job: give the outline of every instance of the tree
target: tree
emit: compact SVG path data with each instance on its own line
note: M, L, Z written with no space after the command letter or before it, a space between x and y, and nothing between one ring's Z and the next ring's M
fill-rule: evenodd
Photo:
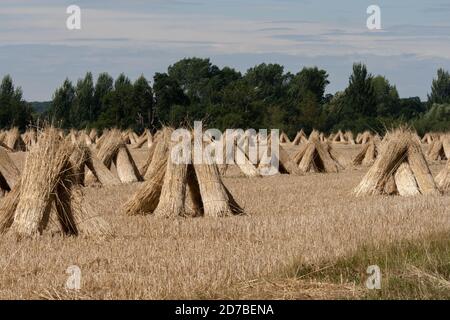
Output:
M410 120L418 117L426 111L426 107L424 102L423 104L420 98L421 97L412 97L408 98L400 99L399 104L399 110L397 114L397 117L404 120Z
M105 98L105 109L100 116L97 123L102 127L115 127L123 129L128 128L136 128L136 120L135 118L137 114L136 109L133 105L133 86L129 78L122 74L121 73L114 83L114 90L109 93Z
M266 111L263 116L264 123L263 127L269 129L270 128L278 129L291 135L294 133L290 132L286 124L286 116L287 118L286 110L278 105L270 105L266 107ZM245 124L242 128L246 128ZM257 128L259 127L254 127Z
M414 122L414 126L420 134L425 134L423 133L433 131L438 132L445 132L450 130L450 104L433 104L431 108L424 114L418 119Z
M12 78L8 75L2 79L0 87L0 126L4 128L5 127L9 127L16 126L22 129L26 127L27 123L32 120L32 111L30 105L23 99L23 95L22 90L20 87L15 88Z
M56 90L53 96L51 106L48 112L51 121L59 121L61 126L65 128L71 127L70 116L71 110L75 100L75 90L70 80L66 79L61 87Z
M323 108L326 116L324 127L325 130L328 131L333 128L333 126L341 120L342 120L344 113L343 113L345 101L346 101L345 92L341 91L337 91L333 97L328 97L328 102L324 104Z
M133 104L137 111L138 125L141 129L153 125L154 114L153 109L154 102L153 93L152 89L145 77L142 74L135 82L133 86Z
M395 86L391 86L389 82L385 77L381 76L377 76L372 79L372 82L376 99L376 113L378 116L387 117L397 115L399 112L399 95L397 90Z
M101 73L98 77L96 83L94 91L93 106L94 104L93 111L93 116L96 120L100 114L105 111L106 106L105 105L105 97L113 91L114 87L114 81L112 77L107 73Z
M159 120L163 123L169 122L170 116L172 106L178 105L179 106L185 106L189 105L189 99L184 92L180 85L178 81L174 79L165 73L156 73L154 77L154 84L153 89L155 97L155 103L156 114Z
M437 78L432 80L431 94L428 95L428 104L430 108L434 103L441 104L446 103L450 103L450 76L449 72L441 68L437 72Z
M240 79L228 84L222 91L223 93L221 102L211 108L211 116L214 126L222 130L226 129L251 127L256 128L261 125L261 113L257 110L264 108L259 105L257 100L255 97L256 94L252 87L244 79Z
M189 58L181 60L168 68L168 76L178 82L185 95L187 95L191 103L202 103L210 100L210 96L209 83L210 79L220 74L220 69L216 66L211 64L210 59L192 58Z
M299 121L300 125L305 131L310 132L314 129L320 129L321 125L321 108L319 103L317 100L317 95L310 91L305 92L302 100L300 104L301 119Z
M78 80L77 85L75 90L76 98L75 102L71 109L71 122L73 126L79 128L87 126L87 124L94 120L94 86L92 73L88 72L84 79Z
M344 112L346 115L354 117L355 115L366 116L376 116L376 96L372 80L373 76L368 73L366 66L360 63L358 63L353 65L353 73L350 77L348 86L345 91L345 95Z
M244 79L252 88L255 93L255 97L257 100L261 100L265 103L270 104L277 104L285 95L289 78L289 75L284 74L284 67L278 64L267 64L263 63L248 70L244 77Z
M229 67L225 67L218 72L214 74L209 80L207 85L205 89L207 98L202 102L207 105L218 104L223 100L224 96L224 89L229 85L241 79L242 77L241 73Z
M315 100L320 104L324 103L324 97L326 86L330 83L328 80L328 73L324 70L320 70L316 67L311 68L303 68L300 72L296 74L290 82L289 87L289 94L294 100L299 101L303 99L306 95L312 94L315 96Z
M3 127L10 125L10 117L12 109L11 103L13 99L14 95L14 88L12 78L7 74L2 80L0 87L0 126Z
M289 124L289 128L287 131L294 134L301 128L309 132L314 128L319 129L318 125L321 125L321 120L317 119L321 116L322 106L326 100L324 96L326 87L329 84L327 71L323 70L319 70L316 66L312 68L304 68L289 81L288 90L288 96L283 100L289 100L286 106L289 115L285 121Z
M32 113L33 111L31 105L23 99L23 94L22 89L19 87L14 89L14 93L10 102L10 110L11 110L9 126L14 127L12 126L17 126L19 129L24 130L28 124L32 122L33 118Z

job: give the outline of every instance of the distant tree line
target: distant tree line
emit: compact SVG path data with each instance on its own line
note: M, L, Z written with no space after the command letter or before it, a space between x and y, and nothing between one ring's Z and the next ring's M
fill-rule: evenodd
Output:
M95 81L91 72L74 84L68 79L56 90L49 107L43 114L37 114L23 98L20 88L15 89L9 76L3 78L0 94L0 127L18 126L22 128L37 118L49 120L64 128L130 128L139 131L145 128L157 129L164 125L180 126L191 125L193 120L203 120L208 126L221 129L232 128L278 128L291 135L302 128L309 133L314 128L326 132L336 131L340 129L358 132L365 130L383 132L385 128L407 123L415 127L420 132L450 130L450 74L439 68L436 78L432 82L431 91L426 102L422 102L419 97L400 98L397 89L385 77L372 75L362 63L354 64L347 88L333 95L324 93L329 82L327 72L316 67L304 68L295 74L285 72L284 67L278 64L261 64L251 68L244 74L228 67L221 68L211 63L209 59L187 58L174 64L164 73L155 73L152 86L143 75L133 82L123 74L114 79L108 73L101 73ZM42 104L32 103L38 108L43 108Z
M3 78L0 87L0 128L18 127L23 130L29 122L30 123L33 119L33 111L29 103L26 102L23 98L23 94L21 88L15 88L11 77L8 75Z

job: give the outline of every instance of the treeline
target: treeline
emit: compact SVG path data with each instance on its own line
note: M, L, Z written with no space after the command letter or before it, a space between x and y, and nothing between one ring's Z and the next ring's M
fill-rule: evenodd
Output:
M228 67L221 68L211 63L209 59L191 58L181 60L168 68L167 72L155 74L152 87L143 75L133 82L123 74L114 79L106 73L100 74L94 82L92 74L88 73L74 84L68 78L54 93L50 108L40 117L66 128L106 128L110 127L129 128L139 131L146 127L157 129L164 125L180 126L191 125L194 120L203 120L208 126L221 129L232 128L278 128L291 135L302 128L308 132L315 128L325 132L336 131L340 129L360 132L367 129L380 132L387 128L405 123L413 126L420 132L450 130L450 74L441 68L432 83L428 101L422 102L419 97L400 98L395 86L382 76L375 76L369 73L365 65L358 63L354 64L347 88L333 95L324 93L329 82L327 72L316 67L304 68L295 74L285 71L283 66L276 64L260 64L250 69L244 74ZM23 119L12 118L8 121L1 122L1 126L21 125ZM21 91L12 87L20 97L19 101L23 107L27 105L21 97ZM12 83L9 77L2 81ZM0 108L3 114L3 99Z
M23 98L23 94L21 88L15 88L11 77L8 75L3 78L0 87L0 128L8 128L16 126L23 130L27 125L33 121L33 111L31 106Z
M76 86L67 78L61 87L57 89L53 96L52 104L46 115L49 120L64 128L78 128L95 127L103 129L109 127L127 128L129 127L137 130L147 127L151 127L154 122L154 98L152 89L147 80L142 76L133 83L126 76L122 74L115 80L106 73L101 73L95 83L91 73L87 73L84 78L77 81Z

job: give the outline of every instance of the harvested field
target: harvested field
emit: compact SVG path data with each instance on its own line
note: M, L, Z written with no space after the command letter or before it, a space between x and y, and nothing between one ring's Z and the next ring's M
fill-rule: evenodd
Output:
M287 175L259 178L247 178L237 167L230 167L223 181L247 215L222 218L181 218L169 219L152 216L128 216L119 212L119 208L136 192L142 182L112 186L84 188L84 200L110 224L115 233L114 237L96 238L87 236L67 237L50 227L58 222L53 220L48 231L38 238L18 239L8 234L0 236L0 299L61 299L82 298L105 299L127 299L266 298L305 299L342 298L346 299L364 297L365 287L348 282L339 284L309 276L305 278L291 275L292 265L313 266L337 261L358 251L361 247L391 245L407 240L414 241L450 230L450 194L412 197L388 196L370 196L354 197L351 192L361 181L369 168L348 168L337 173L307 173L301 176ZM79 266L82 273L81 291L75 293L66 291L65 286L68 276L66 269L73 264ZM333 147L350 162L360 150L361 146L340 144ZM137 166L141 167L147 159L148 148L130 149ZM23 168L25 153L11 153L11 157L19 170ZM431 171L435 177L444 167L445 161L430 163ZM291 156L298 151L299 146L283 146Z

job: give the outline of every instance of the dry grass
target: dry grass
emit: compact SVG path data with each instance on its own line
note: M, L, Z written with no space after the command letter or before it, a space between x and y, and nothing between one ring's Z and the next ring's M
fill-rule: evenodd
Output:
M351 254L335 260L316 265L308 265L300 263L291 266L292 281L298 280L326 283L330 285L353 284L353 287L357 288L358 298L367 299L439 299L448 300L450 296L450 238L449 232L444 232L407 240L398 241L394 244L381 243L363 246ZM361 290L368 277L367 270L368 265L378 265L382 276L379 290Z
M88 237L67 237L47 231L39 239L23 239L20 243L6 235L0 236L0 298L73 299L154 299L213 298L289 298L357 298L361 296L361 288L350 283L333 283L315 279L293 279L287 271L295 264L312 265L333 262L356 251L361 247L383 243L394 244L405 239L416 239L426 235L450 231L450 193L440 196L420 196L409 198L380 196L356 197L351 195L352 190L361 180L367 169L348 169L339 173L321 174L307 174L303 176L283 175L262 178L246 178L237 168L231 167L223 181L248 215L223 218L189 218L165 219L152 216L128 216L119 214L118 209L140 187L140 183L85 189L85 200L111 224L116 236L111 238L95 239ZM65 291L64 286L68 276L65 272L70 265L78 265L82 272L82 290L77 293ZM350 160L358 153L360 147L348 145L336 145L337 150ZM146 159L146 148L131 151L139 167ZM434 176L442 169L444 162L430 166ZM288 146L288 153L293 154L299 148ZM15 155L18 168L22 166L20 155Z
M63 141L58 139L58 134L55 129L49 128L42 132L37 144L30 151L27 156L24 169L21 178L19 200L14 215L14 221L10 228L16 233L22 235L34 235L41 232L45 228L50 212L53 194L64 169L67 165L71 154L73 150L68 144Z

